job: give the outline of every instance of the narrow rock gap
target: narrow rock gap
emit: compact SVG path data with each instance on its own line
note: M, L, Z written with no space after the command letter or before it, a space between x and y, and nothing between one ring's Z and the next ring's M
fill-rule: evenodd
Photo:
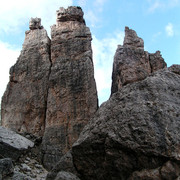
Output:
M49 52L49 63L50 61L49 71L47 79L47 87L46 94L45 103L45 107L44 114L45 112L44 117L44 131L45 133L46 123L47 111L48 107L47 109L48 102L49 88L49 81L51 73L52 64L51 55L51 39L49 38L50 39Z

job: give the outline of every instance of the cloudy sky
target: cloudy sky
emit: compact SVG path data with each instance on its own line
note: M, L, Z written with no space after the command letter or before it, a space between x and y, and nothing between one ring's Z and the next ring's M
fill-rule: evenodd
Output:
M100 104L109 98L111 85L111 78L113 58L118 44L122 44L124 36L124 28L127 26L135 30L140 37L144 39L145 49L146 50L152 53L160 49L163 57L169 66L173 64L180 64L180 0L142 0L144 1L136 0L15 0L7 0L5 1L1 1L0 8L0 97L2 96L9 79L9 69L16 61L20 53L24 39L26 30L28 30L28 25L30 17L40 17L42 20L42 24L46 29L50 36L50 26L56 23L56 10L60 7L67 7L73 5L82 7L84 12L87 26L89 26L93 37L92 45L95 70L95 74Z

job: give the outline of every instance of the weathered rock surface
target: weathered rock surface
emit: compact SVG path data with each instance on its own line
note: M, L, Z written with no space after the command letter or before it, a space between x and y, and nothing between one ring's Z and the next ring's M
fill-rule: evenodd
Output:
M5 177L12 174L14 171L14 167L11 159L10 158L6 158L4 159L0 159L0 178L1 180L5 178L3 177Z
M175 164L177 163L169 161L167 162L161 167L159 167L155 169L145 170L134 172L130 178L127 179L130 180L137 180L135 179L145 180L149 179L150 180L168 180L173 179L171 180L175 179L178 180L180 177L180 164Z
M170 71L180 75L180 65L173 65L168 68Z
M42 26L41 25L41 19L39 18L31 18L30 23L29 21L29 26L30 30L38 29L42 29L44 27Z
M40 24L40 18L36 19L31 19L30 26L30 30L26 32L25 40L23 46L23 48L17 62L10 70L10 81L4 94L2 98L2 126L12 129L19 132L26 132L31 133L38 136L42 136L44 132L45 124L47 101L48 81L50 70L51 65L50 58L50 40L45 29L44 30ZM35 23L37 19L39 22Z
M20 156L21 154L25 153L28 149L33 147L34 145L34 143L33 142L18 134L1 126L0 127L0 157L7 158L13 158L11 159L17 160Z
M59 161L62 156L70 149L72 145L77 139L84 126L86 125L90 118L96 111L98 106L97 93L94 75L94 71L92 57L91 40L92 40L90 31L88 27L86 27L83 17L83 13L81 7L70 7L67 9L61 8L57 12L57 25L52 26L51 33L52 40L51 41L51 54L52 66L49 81L49 87L47 105L46 124L46 128L43 140L42 152L43 154L43 162L46 168L51 169L54 164Z
M63 171L73 173L73 174L78 176L79 175L76 170L73 163L73 159L72 156L71 151L68 151L60 160L53 168L51 171L52 172L49 172L46 178L46 180L54 180L57 176L57 174L61 171Z
M129 84L121 88L118 92L114 93L108 101L102 104L94 117L90 120L88 124L83 130L79 138L72 148L73 161L76 169L83 179L90 180L94 179L105 180L126 179L130 178L133 173L137 171L147 171L151 174L153 169L160 168L162 179L166 177L167 173L167 179L173 179L179 175L180 151L180 136L179 132L180 126L180 76L177 74L172 72L165 68L154 73L142 81ZM169 160L173 163L172 167L168 165Z
M140 38L137 35L135 31L126 27L125 30L125 36L123 46L119 45L116 51L116 53L114 57L113 69L112 78L112 83L111 94L115 93L116 92L125 85L131 83L142 80L149 76L151 73L164 68L166 67L166 64L161 56L160 51L158 51L155 53L151 53L151 54L146 51L144 51L144 41Z

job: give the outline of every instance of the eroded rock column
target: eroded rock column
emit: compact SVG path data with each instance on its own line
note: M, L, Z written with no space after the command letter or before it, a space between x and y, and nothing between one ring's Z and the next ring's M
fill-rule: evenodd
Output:
M2 99L2 124L3 126L22 133L23 132L30 133L38 136L42 136L44 132L46 112L48 82L48 80L51 65L50 58L50 40L45 29L41 25L41 18L31 18L29 25L30 30L26 31L25 38L22 51L16 63L10 70L10 80L8 84L7 88Z
M127 84L142 80L149 76L151 73L164 68L167 66L164 60L161 56L160 51L158 51L155 53L149 53L146 51L144 51L144 43L143 39L139 38L134 30L130 29L127 27L125 27L125 36L123 45L119 45L116 51L114 58L113 68L112 79L112 83L111 94L115 93L116 92L121 88Z
M68 9L60 8L57 12L57 24L52 26L51 33L52 38L51 45L51 55L52 65L49 83L49 87L46 118L46 127L45 134L43 138L43 145L42 149L43 157L43 162L46 168L51 169L55 162L70 149L72 145L77 139L80 133L89 120L96 111L98 106L97 91L94 76L94 71L92 57L91 40L92 40L90 31L88 27L86 27L83 17L83 13L81 7L69 7Z

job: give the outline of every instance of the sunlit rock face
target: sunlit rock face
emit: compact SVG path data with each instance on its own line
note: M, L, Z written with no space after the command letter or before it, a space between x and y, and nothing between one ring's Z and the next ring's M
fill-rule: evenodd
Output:
M23 48L19 57L15 65L11 67L10 72L10 80L8 84L7 88L2 99L2 124L3 126L14 130L21 133L25 132L33 134L38 136L42 136L44 132L45 127L46 109L47 101L48 79L49 77L51 64L50 59L50 40L45 29L41 25L41 18L31 18L29 25L30 30L25 32L25 39L23 44Z
M135 31L126 27L125 30L125 36L123 46L119 45L116 51L114 58L113 69L111 94L115 93L116 92L121 88L127 84L142 80L149 76L151 73L164 68L166 67L166 64L161 56L160 51L158 51L155 53L149 53L146 51L144 51L144 41L140 38L137 35Z
M81 7L70 7L66 9L60 8L57 12L57 23L51 27L51 58L52 64L49 82L46 119L46 128L43 140L42 150L43 156L43 162L46 168L50 169L71 147L78 137L83 128L87 123L92 115L96 112L98 105L97 93L94 75L94 70L92 58L91 40L92 40L90 31L88 27L86 27L83 17L83 13Z

